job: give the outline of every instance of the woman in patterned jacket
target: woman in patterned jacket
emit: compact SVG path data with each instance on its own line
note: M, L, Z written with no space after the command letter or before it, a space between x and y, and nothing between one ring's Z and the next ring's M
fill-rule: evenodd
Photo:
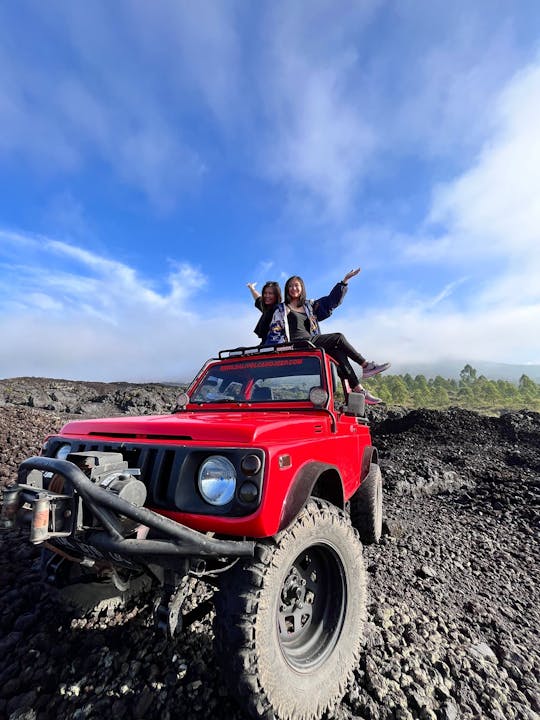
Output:
M347 291L348 281L360 272L360 267L347 273L342 281L334 286L329 295L315 300L307 300L305 286L301 276L291 276L285 284L285 302L278 304L274 312L265 344L272 345L299 340L309 340L317 347L322 348L338 362L338 371L341 378L347 380L352 392L363 392L367 404L378 404L382 400L374 396L361 385L358 378L351 365L350 359L359 364L363 369L362 378L371 377L387 369L391 363L378 364L366 360L347 340L342 333L320 334L319 322L329 317L333 311L342 301Z

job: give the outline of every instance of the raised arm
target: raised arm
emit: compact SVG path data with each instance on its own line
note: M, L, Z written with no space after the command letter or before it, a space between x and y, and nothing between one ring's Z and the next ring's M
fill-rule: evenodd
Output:
M251 293L254 300L255 300L261 296L261 294L255 289L256 282L251 282L253 283L247 283L247 287L248 287Z
M356 276L360 271L359 267L348 272L341 281L334 286L328 296L321 297L313 303L313 309L318 322L327 319L332 313L334 309L340 305L348 289L348 282L351 278Z
M347 285L348 281L357 275L361 272L361 268L357 268L350 271L345 275L343 280L342 281L343 284Z

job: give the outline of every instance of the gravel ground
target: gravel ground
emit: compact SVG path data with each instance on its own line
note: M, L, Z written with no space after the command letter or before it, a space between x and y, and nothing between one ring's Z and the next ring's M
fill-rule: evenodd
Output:
M370 583L370 608L365 651L349 691L333 715L336 719L393 720L465 719L530 720L540 717L540 614L538 549L540 470L540 414L521 412L490 419L462 410L377 412L372 419L373 443L379 448L385 485L385 527L381 544L364 548ZM172 642L160 638L153 633L150 603L78 618L67 610L54 591L41 584L36 552L15 530L0 537L0 719L21 720L108 718L186 718L245 718L221 682L213 657L211 613ZM5 405L0 408L0 485L14 478L19 461L38 451L43 436L60 428L66 416L36 408ZM193 580L193 597L203 596L207 589Z

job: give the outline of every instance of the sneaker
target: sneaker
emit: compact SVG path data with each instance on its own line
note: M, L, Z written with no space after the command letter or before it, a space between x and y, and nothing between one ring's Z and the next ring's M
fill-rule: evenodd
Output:
M362 393L365 399L365 403L369 405L376 405L381 403L382 399L377 397L373 395L361 385L357 385L351 392L358 393Z
M364 390L365 402L368 405L376 405L381 403L382 399L375 396L371 394L368 390Z
M384 371L390 367L391 363L387 362L388 363L377 364L371 361L363 367L363 378L368 378L378 374Z

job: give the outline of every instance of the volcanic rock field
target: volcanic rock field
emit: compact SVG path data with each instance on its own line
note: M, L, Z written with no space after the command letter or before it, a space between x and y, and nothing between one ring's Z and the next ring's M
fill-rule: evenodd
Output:
M539 581L540 413L521 411L490 418L463 410L433 411L377 408L371 411L371 427L384 478L384 529L381 544L364 548L370 591L365 647L352 684L332 717L338 720L534 720L540 718L540 586ZM57 593L41 582L38 550L27 543L19 530L0 533L0 718L8 720L172 718L244 720L245 716L222 683L213 655L212 611L172 642L154 634L151 601L81 616L66 606ZM0 485L14 481L19 461L38 453L42 440L71 417L169 412L179 389L170 386L86 383L25 378L0 382ZM205 593L205 587L193 582L193 596Z

